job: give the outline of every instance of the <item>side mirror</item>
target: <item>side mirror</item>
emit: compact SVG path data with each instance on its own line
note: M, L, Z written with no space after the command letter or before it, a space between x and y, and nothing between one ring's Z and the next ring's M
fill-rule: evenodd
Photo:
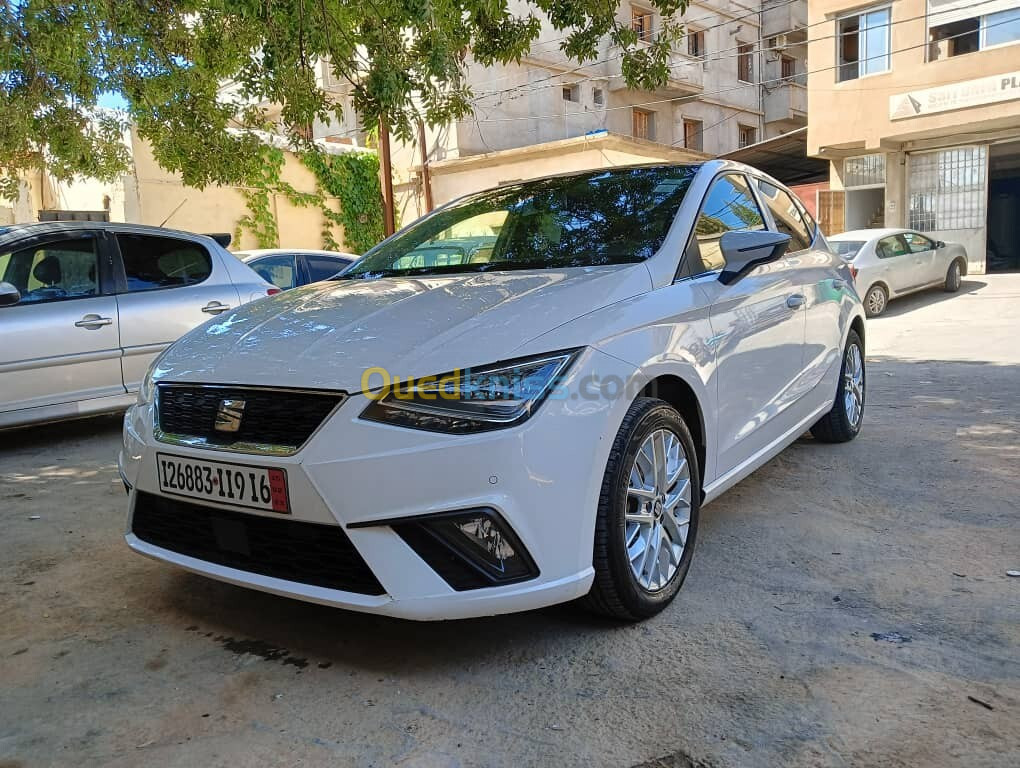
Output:
M720 247L726 265L718 278L725 285L730 285L736 282L757 266L777 261L783 256L791 239L789 235L767 231L731 231L723 234L720 240Z
M20 292L13 284L6 282L0 282L0 307L17 305L21 298Z
M936 242L936 249L940 249L945 247L946 243L940 240Z

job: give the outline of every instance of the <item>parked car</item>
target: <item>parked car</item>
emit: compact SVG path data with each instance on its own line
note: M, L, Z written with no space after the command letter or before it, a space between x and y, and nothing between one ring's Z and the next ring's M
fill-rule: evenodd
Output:
M613 168L519 183L471 195L437 210L379 244L333 281L289 291L233 314L230 324L196 330L172 346L152 367L126 420L119 468L129 493L128 545L135 551L225 581L334 606L416 619L442 619L519 611L583 597L591 608L627 621L649 617L671 602L690 567L701 508L810 429L819 441L851 441L860 431L865 400L864 313L847 264L830 251L813 220L787 188L747 166L717 160L699 164ZM453 238L493 235L496 240L484 259L420 267L416 258Z
M941 285L948 292L957 292L967 271L968 260L965 248L961 244L936 241L914 230L885 228L850 231L829 238L830 246L852 265L857 285L868 317L876 317L884 312L890 300L921 290Z
M265 280L284 290L330 278L347 267L359 257L351 254L303 249L259 249L257 250L238 251L233 254L243 261Z
M130 405L148 366L169 344L201 323L252 300L278 292L210 237L139 225L84 222L51 222L0 227L0 428L119 410Z

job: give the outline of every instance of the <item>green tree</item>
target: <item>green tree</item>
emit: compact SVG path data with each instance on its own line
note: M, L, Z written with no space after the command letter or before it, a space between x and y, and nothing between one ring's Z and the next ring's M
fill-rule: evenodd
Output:
M622 70L628 85L653 89L666 81L671 48L680 28L674 18L688 0L653 0L664 21L650 45L641 41L627 23L618 22L616 0L525 0L526 13L512 13L510 0L85 0L68 4L44 0L8 0L0 5L0 195L15 196L18 172L45 165L59 179L85 174L107 180L125 169L128 159L120 137L126 126L117 116L96 111L97 100L106 92L121 93L127 101L129 119L152 146L158 164L181 174L188 185L255 183L263 175L269 148L246 129L270 128L262 103L282 106L282 128L301 147L303 131L314 120L340 116L342 107L316 86L315 62L329 61L334 77L351 83L354 104L367 130L374 130L383 115L395 136L410 140L418 114L435 126L468 115L473 94L463 80L468 52L480 66L519 61L540 33L540 11L565 35L560 48L578 64L596 59L603 37L623 49Z

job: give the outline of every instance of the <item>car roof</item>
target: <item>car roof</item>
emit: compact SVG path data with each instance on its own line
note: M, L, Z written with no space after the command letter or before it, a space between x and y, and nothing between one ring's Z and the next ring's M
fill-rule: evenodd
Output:
M853 230L830 236L826 239L836 241L849 240L868 241L875 239L897 234L901 234L915 231L905 228L872 228L866 229Z
M277 248L275 249L260 249L240 250L232 253L243 261L248 261L258 257L280 254L311 254L346 260L353 260L359 257L354 254L316 249L294 248Z
M88 230L132 232L166 237L201 238L208 241L215 242L209 235L148 225L120 222L70 221L44 221L0 226L0 242L26 236L58 234L63 232Z

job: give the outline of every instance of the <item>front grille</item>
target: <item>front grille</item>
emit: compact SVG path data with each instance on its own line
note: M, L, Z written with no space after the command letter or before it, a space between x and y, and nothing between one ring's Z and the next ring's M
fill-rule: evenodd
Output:
M248 572L305 584L369 595L382 595L385 591L341 527L220 510L138 491L130 529L142 541L187 556Z
M247 452L291 453L297 451L333 410L347 398L344 393L244 387L162 384L157 386L158 439L164 442L202 446L231 448ZM216 430L217 413L223 400L244 400L237 431L228 432Z

